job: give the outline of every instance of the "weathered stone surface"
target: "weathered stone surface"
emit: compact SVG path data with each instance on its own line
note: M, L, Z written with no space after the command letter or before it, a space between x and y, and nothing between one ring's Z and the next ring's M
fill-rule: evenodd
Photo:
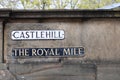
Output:
M0 70L6 70L7 68L6 64L4 63L0 63Z
M86 50L86 54L85 59L99 61L105 61L116 62L118 61L119 63L120 59L120 56L119 58L120 54L119 55L120 47L120 37L119 39L120 35L119 36L120 32L120 28L119 26L120 24L120 20L118 19L97 19L95 20L90 20L83 23L83 28L82 32L83 30L82 34L83 32L82 40L84 47L85 45Z
M105 65L98 65L97 70L97 80L120 80L120 64L105 64L107 65L103 64Z
M2 53L3 47L3 26L1 21L0 24L0 64L2 61L3 55L2 57L3 51Z
M4 55L6 56L5 59L9 62L14 60L15 59L11 56L11 52L13 48L51 48L70 47L78 47L83 46L85 49L85 57L83 57L82 60L93 61L104 61L119 62L120 60L119 56L120 56L119 50L120 52L120 45L119 47L120 41L120 34L119 36L120 29L119 24L120 26L120 20L118 19L90 19L87 21L81 21L78 19L76 20L71 22L71 19L70 21L64 20L59 21L52 20L47 22L47 20L45 21L40 20L40 23L7 23L5 29L5 50L4 50L6 54ZM65 31L65 39L63 40L19 40L17 41L11 40L11 32L15 30L58 30L60 29ZM35 60L39 62L42 59L38 58L31 58L28 60ZM67 58L68 59L78 60L82 58ZM20 60L21 59L17 60L20 61ZM45 60L47 59L46 57ZM54 62L54 59L53 60Z
M15 10L11 11L10 16L12 18L25 18L29 19L33 18L31 19L36 18L89 18L100 17L104 18L107 17L111 18L112 16L113 18L118 17L116 18L120 17L120 15L118 14L120 14L119 10L114 11L112 10L70 10L64 9L66 10L38 10L40 11L36 10L26 10L28 11L24 10L26 11L20 10Z
M0 80L18 80L14 77L16 76L14 76L7 70L0 70Z
M19 64L15 66L11 65L13 64L9 65L10 69L10 71L12 71L15 76L16 74L17 78L22 78L20 79L25 78L22 80L26 79L24 80L54 80L52 79L57 80L81 80L81 79L88 80L95 80L96 76L95 73L96 75L96 66L92 64L52 64L48 63L50 64L33 64L35 65L31 64Z
M74 11L68 15L65 11L62 12L63 18L60 13L58 16L55 12L48 15L49 14L42 16L40 15L44 13L39 14L39 12L35 13L33 10L33 12L29 14L29 10L25 15L24 13L26 12L15 11L17 12L11 12L11 19L6 21L6 23L4 29L4 43L1 42L2 35L0 38L0 44L3 44L4 44L4 56L7 67L3 68L5 66L0 66L0 79L3 80L119 80L120 78L119 76L120 72L119 64L120 64L120 34L120 26L119 28L120 23L120 19L110 18L115 16L116 15L112 16L113 13L115 14L116 13L114 12L110 11L110 15L101 15L106 12L96 13L99 15L90 14L94 12L83 14L85 13L78 14L81 12L74 13ZM49 57L42 58L38 57L28 58L23 58L15 59L12 55L12 49L15 48L46 48L77 47L81 47L81 46L85 48L85 56L83 57L65 57L47 58ZM12 40L11 37L11 32L15 30L64 30L65 32L65 39L63 40ZM118 11L117 10L116 14L120 13ZM102 18L104 17L110 17L108 18ZM96 18L98 17L103 17L101 18ZM97 65L100 63L102 65ZM109 65L105 63L110 63ZM0 30L2 30L2 26L1 28ZM2 48L0 51L2 52ZM87 19L90 18L91 16L91 19ZM86 17L84 16L87 15ZM53 17L54 19L51 18Z

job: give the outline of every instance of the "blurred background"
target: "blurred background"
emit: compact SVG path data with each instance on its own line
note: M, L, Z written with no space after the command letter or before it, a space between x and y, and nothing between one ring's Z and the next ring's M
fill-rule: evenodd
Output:
M56 9L120 9L119 7L120 5L120 0L0 0L0 8L3 9L7 8L8 9L34 9L39 10L37 9L41 10Z

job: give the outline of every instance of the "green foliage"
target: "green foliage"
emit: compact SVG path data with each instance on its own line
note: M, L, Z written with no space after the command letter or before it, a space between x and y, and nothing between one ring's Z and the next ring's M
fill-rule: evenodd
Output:
M56 9L65 9L67 6L69 2L69 0L52 0L52 4L51 5Z
M104 6L113 4L114 3L119 3L120 1L120 0L0 0L0 6L1 8L5 8L20 9L42 9L40 10L49 9L94 9L99 8Z
M28 9L26 8L31 9L45 9L49 8L50 4L51 4L50 0L19 0L21 1L21 5L25 8L23 9Z

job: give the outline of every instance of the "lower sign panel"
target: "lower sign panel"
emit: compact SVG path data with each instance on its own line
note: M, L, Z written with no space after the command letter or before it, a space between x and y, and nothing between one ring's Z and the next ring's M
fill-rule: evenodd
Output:
M38 57L36 56L43 57L59 57L74 56L84 56L84 48L82 47L77 47L75 48L16 48L12 50L12 56L17 57Z

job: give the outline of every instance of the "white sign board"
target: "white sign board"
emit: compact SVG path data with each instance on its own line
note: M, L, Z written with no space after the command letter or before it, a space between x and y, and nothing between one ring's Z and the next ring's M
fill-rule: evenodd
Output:
M35 39L33 40L38 39L64 39L64 31L62 30L27 30L23 31L12 31L11 34L11 38L14 40L29 40L32 39L30 40Z

